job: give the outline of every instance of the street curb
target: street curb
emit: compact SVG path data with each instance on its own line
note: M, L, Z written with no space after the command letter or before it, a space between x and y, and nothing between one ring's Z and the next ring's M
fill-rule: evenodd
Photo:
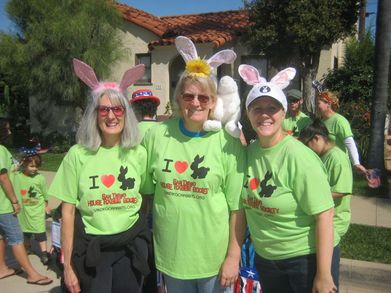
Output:
M344 281L353 282L357 282L366 284L371 285L377 285L381 284L391 288L391 265L387 264L376 263L349 259L341 258L340 263L340 280Z

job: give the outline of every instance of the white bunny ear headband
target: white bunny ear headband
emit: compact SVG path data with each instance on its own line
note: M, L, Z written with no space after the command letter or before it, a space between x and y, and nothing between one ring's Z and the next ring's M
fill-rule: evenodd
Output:
M73 61L73 65L75 73L93 92L98 92L106 89L110 89L118 91L122 93L132 84L143 76L145 68L144 69L144 64L140 64L129 69L124 73L120 84L113 82L99 82L93 69L87 64L79 60L74 58Z
M175 40L175 44L178 51L183 58L186 64L186 70L188 74L192 76L207 77L211 75L212 71L223 63L230 64L234 62L236 58L236 53L232 50L228 49L220 51L215 54L210 58L206 60L202 59L198 56L196 48L193 42L189 38L182 36L178 36Z
M279 72L268 82L267 82L265 78L261 77L260 74L256 68L250 65L244 64L241 64L238 69L239 73L242 78L248 85L252 85L253 87L250 91L246 99L246 110L252 101L262 96L267 96L273 98L279 102L283 106L285 113L287 110L287 100L285 95L283 89L287 87L292 79L295 77L296 71L294 68L289 67Z

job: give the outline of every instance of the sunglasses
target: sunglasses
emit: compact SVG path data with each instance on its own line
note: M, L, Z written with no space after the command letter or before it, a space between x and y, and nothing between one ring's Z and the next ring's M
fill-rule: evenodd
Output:
M296 103L300 101L300 99L289 99L288 97L288 101L287 99L288 103L292 104Z
M187 93L183 93L185 94L182 94L182 99L187 102L192 102L197 96L198 101L203 104L208 103L210 99L210 97L205 95L196 95Z
M111 107L107 106L103 106L101 105L97 107L97 110L99 114L101 117L105 117L108 116L108 115L111 110L116 117L121 117L123 116L125 112L125 108L121 106L113 106Z

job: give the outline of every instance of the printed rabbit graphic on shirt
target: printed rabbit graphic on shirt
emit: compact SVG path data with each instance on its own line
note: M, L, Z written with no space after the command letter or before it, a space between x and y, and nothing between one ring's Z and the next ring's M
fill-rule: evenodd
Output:
M122 190L133 189L135 184L135 179L131 177L126 178L126 175L128 171L128 167L125 167L121 166L120 169L120 173L117 178L119 182L121 182L122 183L120 187Z
M199 167L199 164L203 162L204 160L204 156L200 157L199 155L196 155L194 159L194 160L190 166L190 167L193 171L193 175L192 173L191 176L193 179L201 179L205 178L210 169L211 168L203 167Z
M262 197L271 197L271 196L276 188L278 187L270 184L269 186L267 182L272 178L272 172L268 171L267 171L264 178L260 183L261 191L260 189L259 195Z

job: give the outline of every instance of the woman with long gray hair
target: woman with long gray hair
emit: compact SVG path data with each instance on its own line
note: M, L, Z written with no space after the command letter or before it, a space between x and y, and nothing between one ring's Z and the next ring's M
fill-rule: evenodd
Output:
M146 151L140 144L136 118L123 93L126 88L142 76L144 71L144 65L135 66L126 72L120 84L112 82L98 82L93 69L81 61L74 59L74 68L77 76L92 89L91 99L83 116L77 135L77 144L71 148L62 163L48 192L62 201L62 248L64 256L64 278L65 284L70 292L140 292L144 275L148 274L147 257L147 245L149 241L149 231L139 213L142 199L140 194L144 181L146 165Z

